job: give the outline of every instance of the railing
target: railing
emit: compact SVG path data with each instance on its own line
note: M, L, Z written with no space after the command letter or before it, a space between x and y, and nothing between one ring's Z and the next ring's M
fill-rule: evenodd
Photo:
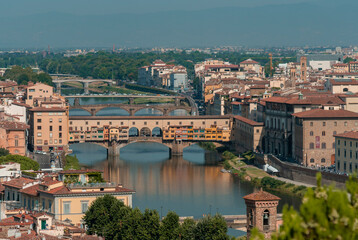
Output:
M67 186L72 189L79 188L101 188L112 187L116 187L116 184L114 183L70 183L72 184L68 184Z

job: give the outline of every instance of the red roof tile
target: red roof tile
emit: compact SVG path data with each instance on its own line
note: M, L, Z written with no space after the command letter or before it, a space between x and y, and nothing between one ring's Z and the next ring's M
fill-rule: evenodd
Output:
M358 141L358 132L356 131L349 131L351 132L347 132L339 134L334 135L334 137L339 137L353 139L357 139Z
M24 185L35 182L35 180L27 178L21 177L19 177L3 183L4 186L7 186L17 188L19 189L23 187Z
M234 118L238 120L253 126L262 126L265 124L262 122L257 122L246 118L241 116L234 116Z
M28 125L24 123L19 122L5 121L0 121L0 128L2 128L8 130L25 130L29 128L29 125Z
M26 188L23 189L19 191L19 192L29 195L33 196L37 196L38 194L39 184L36 184L36 185Z
M345 110L328 110L318 109L314 109L312 110L306 111L293 114L291 115L293 116L301 118L334 118L332 119L341 118L357 118L358 120L358 113L353 112Z
M260 190L260 191L252 193L243 197L243 199L247 200L258 201L276 201L280 200L280 198L274 195L269 193L262 190Z

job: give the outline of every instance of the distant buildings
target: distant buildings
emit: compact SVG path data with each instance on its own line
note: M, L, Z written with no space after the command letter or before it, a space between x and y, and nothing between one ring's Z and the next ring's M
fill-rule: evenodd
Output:
M350 173L350 174L358 172L358 131L348 131L346 132L334 135L335 139L335 167L338 172L345 173Z
M188 86L188 82L187 71L185 67L171 64L167 64L160 60L155 60L152 65L141 67L138 71L138 84L146 86L150 86L163 87L171 89L177 91L186 89Z

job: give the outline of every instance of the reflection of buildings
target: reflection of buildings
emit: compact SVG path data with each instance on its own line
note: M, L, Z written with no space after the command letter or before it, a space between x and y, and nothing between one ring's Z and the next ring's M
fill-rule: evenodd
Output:
M182 156L177 156L165 161L148 165L143 163L139 164L134 162L120 160L119 158L112 158L103 163L104 178L113 182L120 183L136 190L137 194L143 195L152 194L178 196L192 195L196 196L204 194L207 195L214 195L226 192L231 185L232 178L230 174L223 174L220 172L221 166L216 166L198 165L184 160ZM212 163L215 156L208 156L211 154L206 154L205 159Z

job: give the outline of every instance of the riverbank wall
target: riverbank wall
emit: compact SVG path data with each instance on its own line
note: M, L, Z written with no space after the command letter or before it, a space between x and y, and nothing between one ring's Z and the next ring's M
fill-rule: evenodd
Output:
M255 164L258 165L268 164L276 168L279 172L279 176L285 178L295 181L304 183L309 184L316 185L317 179L316 181L316 176L319 171L315 169L308 168L287 162L284 162L272 155L260 154L255 153L256 158L255 159ZM322 185L329 185L333 184L339 188L345 188L345 183L348 179L348 176L341 175L335 174L328 172L321 172L322 178Z

